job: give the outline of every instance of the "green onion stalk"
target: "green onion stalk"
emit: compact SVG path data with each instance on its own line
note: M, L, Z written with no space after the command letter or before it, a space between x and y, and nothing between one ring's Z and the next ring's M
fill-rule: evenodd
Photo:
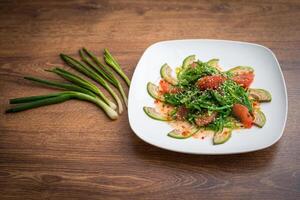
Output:
M128 102L127 96L126 95L120 82L109 68L109 67L100 62L100 60L90 51L89 51L85 48L84 48L79 52L83 61L89 65L92 69L100 75L117 88L121 95L126 106L127 106ZM83 53L85 53L89 56L87 56Z
M79 86L91 91L96 94L108 105L113 109L116 109L117 107L114 103L109 100L100 90L97 86L90 82L84 79L83 78L72 73L60 68L55 68L51 70L46 70L46 71L55 73L56 74L69 81Z
M85 101L88 101L95 104L103 110L109 118L114 120L118 118L118 116L117 112L100 99L97 97L91 96L80 92L70 91L65 91L67 92L63 92L46 95L37 96L25 97L18 98L12 99L10 100L10 104L17 104L21 103L21 105L17 105L16 107L6 110L6 113L11 113L18 112L30 109L53 104L61 103L71 99L77 99Z
M94 80L108 90L108 91L112 96L115 100L118 106L118 110L120 114L121 113L123 112L123 108L122 103L119 97L118 96L112 89L108 84L100 75L96 73L92 70L84 63L77 60L69 56L64 54L60 54L61 57L66 63L67 64L79 72L83 73L84 74L88 77Z
M104 59L106 63L110 66L124 79L128 86L130 86L130 82L131 83L129 79L123 71L122 69L116 60L111 54L108 50L109 49L104 49Z
M58 88L67 90L80 92L94 97L96 96L95 93L91 92L91 91L84 88L78 86L74 84L66 83L62 83L54 81L46 80L38 78L27 76L29 77L24 77L24 79L37 83L50 87L54 88Z

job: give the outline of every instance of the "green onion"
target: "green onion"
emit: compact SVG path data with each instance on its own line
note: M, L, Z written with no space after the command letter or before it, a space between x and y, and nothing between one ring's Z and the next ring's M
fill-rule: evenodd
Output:
M6 110L6 113L9 113L18 112L34 108L46 105L54 104L63 102L68 100L71 98L67 95L63 95L59 93L58 95L57 93L55 94L45 95L39 96L25 97L13 99L10 100L10 103L28 103L26 104L17 106L13 108Z
M99 60L93 53L89 51L85 48L81 49L83 50L79 50L79 53L83 61L89 65L91 67L98 73L102 76L108 81L115 86L117 86L116 80L115 80L113 75L109 68L106 66L101 66L103 65ZM97 65L96 65L86 56L85 56L84 52L94 60L94 61ZM97 66L98 64L100 66Z
M23 111L26 110L43 106L48 105L60 103L72 99L77 99L91 102L102 108L107 115L109 117L114 120L118 118L118 115L114 110L101 100L99 98L88 95L83 93L77 92L67 91L69 92L64 92L47 95L38 96L26 97L11 99L10 102L26 103L6 110L6 113L10 113Z
M78 86L74 84L64 83L57 82L53 81L46 80L33 77L24 77L24 79L29 80L33 82L36 82L47 86L56 88L60 88L72 91L76 91L87 94L91 96L97 96L94 93L84 88Z
M60 53L61 58L70 66L74 68L76 70L84 74L88 77L94 80L100 84L106 89L108 90L108 91L113 97L116 101L118 105L119 111L119 113L122 113L123 109L122 103L121 102L119 98L116 94L107 83L104 79L92 70L84 63L81 62L67 55L61 54Z
M120 66L116 60L110 53L107 49L104 49L104 59L106 63L110 66L124 79L128 86L130 86L130 81L129 79L123 71Z
M44 95L36 96L24 97L12 99L10 99L9 103L12 104L26 103L35 101L39 100L48 99L46 98L56 97L60 95L60 93L53 93L55 94Z
M91 52L84 48L83 47L83 51L81 49L80 52L79 52L82 59L85 62L90 66L98 73L101 75L108 81L116 87L119 91L124 101L126 106L127 106L128 102L127 97L119 80L117 79L109 68L100 62L100 60ZM86 56L85 56L83 52L84 52L96 63L96 65Z
M101 92L97 86L90 82L86 80L81 77L60 68L55 68L51 70L45 70L51 72L52 72L73 83L79 86L89 90L93 92L103 99L103 101L113 109L116 109L116 105L112 102Z

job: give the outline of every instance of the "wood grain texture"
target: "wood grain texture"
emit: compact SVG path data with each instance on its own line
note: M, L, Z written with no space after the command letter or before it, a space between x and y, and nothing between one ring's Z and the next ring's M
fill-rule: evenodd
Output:
M300 72L300 1L283 0L273 1L260 0L250 1L103 1L88 0L68 1L2 1L0 3L0 192L0 199L154 199L300 199L300 162L299 109L300 89L299 84ZM83 46L100 53L104 47L108 47L117 58L124 68L126 73L131 77L139 58L148 46L158 41L185 38L208 38L236 40L258 43L267 46L275 52L283 69L288 89L289 103L289 112L287 124L283 138L275 145L262 151L240 155L220 156L201 156L180 154L163 150L149 145L137 138L130 128L126 112L116 121L111 123L97 107L90 104L74 100L63 104L55 105L11 115L2 114L8 107L8 98L46 93L53 90L34 85L22 79L23 75L30 75L55 78L56 77L43 71L49 63L61 63L57 53L62 52L77 56L76 51Z

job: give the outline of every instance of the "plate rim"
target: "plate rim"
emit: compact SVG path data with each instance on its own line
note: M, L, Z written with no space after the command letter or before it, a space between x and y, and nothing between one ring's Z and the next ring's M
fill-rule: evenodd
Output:
M128 116L129 124L132 130L135 134L139 138L143 141L149 144L159 148L162 149L179 153L199 155L229 155L246 153L253 152L265 149L270 147L277 143L281 138L284 132L286 125L288 113L288 97L286 84L284 76L279 62L274 52L269 48L260 44L241 41L228 40L216 39L177 39L175 40L165 40L156 42L150 45L145 49L136 66L134 72L132 76L132 80L135 76L137 67L138 67L141 61L141 60L147 51L154 46L165 43L174 42L187 42L198 41L219 42L234 43L239 44L250 45L259 47L264 49L270 53L276 62L278 66L278 67L283 84L285 99L286 104L285 109L283 125L281 130L276 139L271 143L267 145L260 148L252 149L243 151L221 152L208 152L204 153L202 152L186 151L174 149L162 146L157 145L145 139L139 134L136 132L132 124L132 123L129 110L130 105L129 103L131 100L130 95L132 90L130 86L128 96Z

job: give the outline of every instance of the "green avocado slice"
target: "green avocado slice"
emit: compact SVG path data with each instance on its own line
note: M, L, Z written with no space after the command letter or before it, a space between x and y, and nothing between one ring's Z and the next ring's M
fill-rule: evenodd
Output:
M172 77L171 72L172 74L172 70L171 68L168 64L164 64L161 68L160 73L162 78L168 82L173 85L177 85L178 81L176 78Z
M238 74L251 73L249 72L253 73L254 71L254 69L252 67L248 66L239 66L232 68L229 70L227 70L233 74Z
M187 57L186 57L183 62L182 67L184 69L185 69L196 60L196 55L191 55Z
M160 113L155 110L156 109L152 107L148 107L144 106L143 109L146 114L151 118L156 120L165 121L171 121L171 118L170 118L166 116L161 115Z
M215 133L213 139L213 144L215 145L222 144L226 142L230 139L232 132L232 130L230 129L224 128L223 130Z
M258 110L255 110L253 114L254 116L253 124L255 124L257 126L261 128L265 125L266 121L266 118L264 114L261 110L257 109Z
M183 134L183 132L179 130L175 129L169 132L168 135L170 137L178 139L186 139L190 137L199 131L201 129L198 127L194 127L196 126L192 127L191 131L186 134Z
M150 96L155 99L162 101L164 101L164 96L160 94L159 95L159 90L158 86L157 86L154 84L150 82L148 82L147 87L147 91Z
M255 89L251 88L247 91L249 92L249 96L256 100L260 102L270 102L272 100L272 96L271 96L270 92L266 91L268 90L260 89Z
M218 68L219 59L214 58L214 59L209 60L207 63L209 66L219 69Z

